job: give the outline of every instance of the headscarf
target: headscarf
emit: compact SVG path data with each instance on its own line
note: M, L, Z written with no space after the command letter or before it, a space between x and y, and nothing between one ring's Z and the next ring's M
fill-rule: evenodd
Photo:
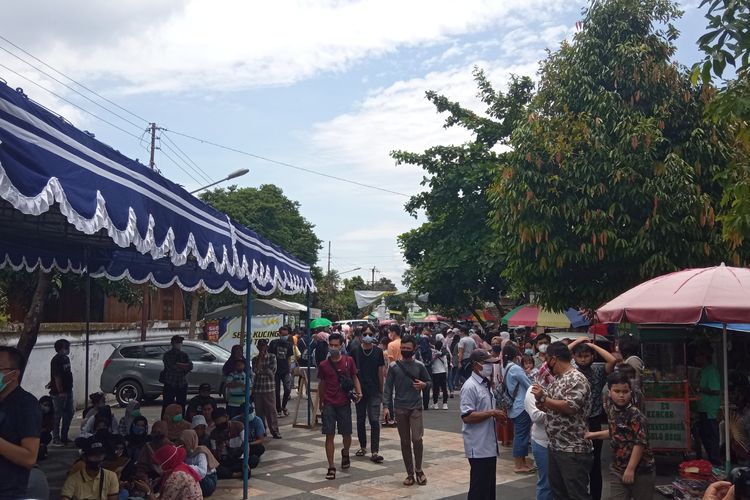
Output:
M167 428L166 436L172 441L178 440L182 431L190 428L189 424L183 420L176 422L173 419L178 415L182 416L182 407L178 404L170 404L165 408L163 420L166 424Z
M197 434L194 430L190 429L182 432L180 437L185 449L189 451L189 455L192 456L201 453L205 454L208 462L208 472L215 469L219 466L219 462L216 459L211 451L206 447L199 444L199 440Z
M238 343L231 347L231 355L228 359L223 366L222 371L224 376L227 376L235 370L235 365L236 361L240 359L246 362L245 358L242 352L241 347ZM236 354L239 354L239 357L236 357Z
M130 425L127 438L129 446L132 448L140 448L147 442L148 438L148 422L146 418L142 416L134 418ZM145 422L145 434L135 434L134 429L139 422Z
M172 473L180 471L189 474L196 482L200 482L200 477L197 472L187 465L184 461L186 456L186 452L185 448L178 448L171 444L167 444L158 449L154 454L154 460L161 468L163 472L161 480L162 487L166 484L167 480Z

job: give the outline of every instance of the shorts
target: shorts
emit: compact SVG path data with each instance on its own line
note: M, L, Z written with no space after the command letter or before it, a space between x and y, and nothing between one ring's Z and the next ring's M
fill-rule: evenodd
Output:
M337 428L340 435L352 435L352 417L351 404L341 406L324 405L322 412L322 434L327 435L331 435L335 434Z

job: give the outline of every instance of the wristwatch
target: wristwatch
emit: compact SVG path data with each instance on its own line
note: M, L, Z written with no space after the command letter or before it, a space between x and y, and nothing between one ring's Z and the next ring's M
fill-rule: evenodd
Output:
M547 398L546 394L543 394L539 400L539 403L544 404Z

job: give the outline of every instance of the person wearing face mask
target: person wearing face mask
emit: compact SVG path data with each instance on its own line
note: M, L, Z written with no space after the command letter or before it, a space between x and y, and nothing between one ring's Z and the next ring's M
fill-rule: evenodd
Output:
M366 335L361 338L361 342L358 348L352 351L352 356L355 362L362 390L362 398L355 405L357 417L357 432L360 448L354 455L361 457L367 455L367 441L366 420L370 421L371 439L371 455L370 460L375 463L383 463L383 457L379 455L380 425L379 421L385 375L385 363L382 349L376 346L371 327L367 326Z
M3 417L0 421L0 495L9 498L25 498L30 472L37 460L40 443L41 413L39 403L35 397L20 387L26 363L25 357L15 347L0 346L0 413Z
M535 359L535 367L539 369L545 362L547 358L546 353L549 346L551 342L550 336L544 333L542 333L535 338L535 342L536 354L534 355Z
M167 437L174 442L178 440L183 430L190 429L190 425L184 421L180 404L170 404L164 411L164 415L163 420L166 424L167 428Z
M104 442L95 438L80 438L76 442L80 444L85 466L69 475L66 480L60 493L61 500L117 500L119 492L119 481L115 473L101 467L106 458L106 447Z
M126 436L128 447L128 454L132 460L136 460L140 455L143 448L148 440L148 422L146 418L142 416L135 416L130 426L128 435Z
M189 357L182 349L184 338L178 335L174 335L171 339L171 349L164 354L163 359L164 369L161 374L160 379L164 384L163 393L162 418L167 407L175 402L179 405L181 414L186 407L188 386L186 375L193 370L193 364Z
M276 356L268 354L268 341L265 339L258 339L257 346L259 353L252 361L253 378L252 378L256 415L260 417L264 422L267 428L275 439L281 439L278 424L277 414L274 400L275 388L275 375L277 367L277 361Z
M69 356L70 350L70 342L65 339L58 339L54 345L56 354L50 362L51 379L49 384L50 394L53 400L54 412L53 446L64 446L70 443L68 434L74 413L73 390L73 378Z
M141 416L140 407L140 402L133 400L128 403L125 410L125 415L120 419L118 427L119 434L123 436L127 436L130 432L131 425L136 417Z
M221 407L213 411L214 428L210 434L210 448L214 456L219 462L217 469L217 475L219 479L228 479L242 477L243 463L244 427L241 422L229 420L226 410ZM249 441L249 469L256 468L260 461L260 457L265 451L263 439L266 435L255 430L255 424L251 419L251 431L248 437ZM256 416L254 420L261 420ZM259 427L263 428L261 422Z
M400 440L402 456L408 477L402 483L408 487L416 483L424 486L428 481L422 469L424 427L423 422L422 397L421 392L431 386L431 381L428 371L421 362L414 360L416 344L414 337L407 335L401 341L401 354L402 360L391 363L387 373L384 390L384 399L387 407L383 414L387 420L395 412Z
M591 389L586 377L571 365L572 356L566 344L558 341L551 344L547 351L547 363L555 378L546 389L536 383L532 389L538 408L547 413L545 426L549 440L548 449L548 478L554 497L575 500L592 500L589 491L589 474L593 463L592 444L585 436L588 431L588 418L591 412Z
M591 389L592 404L588 430L592 432L600 431L605 420L602 396L606 383L608 374L612 373L617 360L612 354L594 343L587 338L581 338L571 342L568 346L574 357L577 369L587 378ZM602 440L594 440L593 444L594 450L594 460L589 477L590 491L593 500L600 500L602 492L601 456ZM606 364L594 363L594 353L599 354Z
M526 474L534 472L536 469L528 459L530 439L531 421L529 416L524 407L524 399L527 391L531 384L523 369L518 363L520 355L517 348L512 342L507 342L502 351L502 357L504 366L503 377L504 390L511 396L513 402L508 411L508 416L513 423L514 434L513 441L514 472L518 474Z
M280 327L278 333L279 337L273 340L269 345L268 352L276 357L275 388L275 398L277 415L280 417L288 416L287 404L290 398L292 385L292 380L290 368L290 360L293 353L293 345L289 338L291 328L285 325ZM283 386L283 397L281 395Z
M462 431L465 453L470 465L470 479L468 500L494 500L496 496L496 470L498 450L496 431L496 422L504 418L503 412L496 409L494 396L491 387L491 379L493 372L493 365L499 362L498 358L493 358L485 350L474 350L468 360L472 368L472 374L462 386L460 394L460 409L462 421Z

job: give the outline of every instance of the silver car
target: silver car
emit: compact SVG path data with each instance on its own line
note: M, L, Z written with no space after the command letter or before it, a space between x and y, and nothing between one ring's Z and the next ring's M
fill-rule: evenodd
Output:
M125 343L118 345L109 358L105 362L100 381L101 389L104 393L114 393L119 405L126 405L130 400L151 401L156 399L162 394L163 386L159 381L159 376L164 367L162 359L165 352L172 348L168 340ZM204 383L210 384L213 392L223 396L224 378L222 372L223 365L230 358L230 353L219 345L207 342L184 340L182 349L193 363L193 369L188 375L188 393L197 393L200 385Z

